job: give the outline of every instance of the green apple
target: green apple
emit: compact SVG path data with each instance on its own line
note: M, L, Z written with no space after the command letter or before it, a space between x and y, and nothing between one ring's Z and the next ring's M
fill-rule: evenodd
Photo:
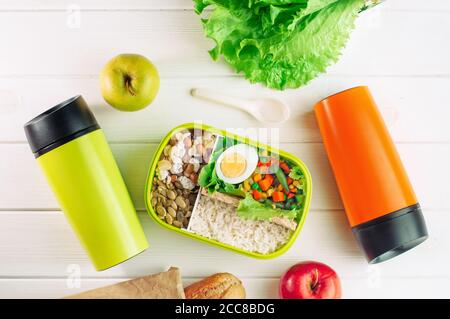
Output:
M102 95L106 102L115 108L124 111L134 111L142 109L149 105L154 99L158 92L160 83L158 71L152 63L146 57L136 54L120 54L109 61L102 70L100 77L100 86Z

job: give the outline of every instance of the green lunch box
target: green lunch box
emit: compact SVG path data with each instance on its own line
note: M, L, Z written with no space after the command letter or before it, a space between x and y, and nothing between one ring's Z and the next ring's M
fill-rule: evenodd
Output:
M195 123L187 123L176 127L169 132L161 142L154 155L148 173L145 189L145 201L147 210L150 216L161 226L185 236L190 237L209 244L237 252L252 257L262 259L269 259L277 257L283 254L293 245L301 230L310 206L312 191L312 181L310 173L307 167L301 160L290 154L281 150L275 149L268 145L246 138L236 135L224 130L219 129L206 125ZM272 251L265 253L243 249L228 243L224 243L219 241L214 238L209 238L189 230L190 226L190 221L187 222L187 226L178 221L178 225L168 223L166 218L177 220L179 216L177 211L173 217L168 216L171 210L170 206L163 209L155 203L159 203L158 186L158 180L171 184L171 178L178 178L169 172L167 176L162 176L162 170L160 167L163 158L167 158L166 149L170 150L176 145L173 141L177 135L180 136L185 131L196 132L200 131L215 136L215 142L210 157L211 161L215 166L215 174L218 175L217 169L223 171L224 156L222 159L221 165L217 164L221 158L219 154L217 157L215 152L219 153L219 147L221 152L225 153L228 148L220 148L217 141L233 141L234 144L244 144L248 147L253 148L258 152L258 170L263 158L261 154L265 154L270 159L275 156L279 156L279 163L285 162L297 167L302 172L301 186L302 190L298 190L294 186L292 192L297 191L300 196L298 200L301 201L301 206L295 206L295 210L297 218L294 225L296 225L295 229L291 226L288 239L281 245ZM192 206L191 221L195 215L199 205L200 197L207 193L206 188L200 188L195 196L195 191L192 195L197 197ZM239 206L240 200L254 195L253 189L258 187L254 181L251 189L245 193L244 197L239 197L233 196L233 198L239 198ZM260 199L259 202L266 203L275 209L280 204L268 199ZM288 197L291 193L285 188L280 192L284 192L285 200L284 205L290 205ZM203 169L207 166L201 166L198 172L200 178L196 185L198 187L203 174ZM246 188L244 182L234 186L240 191ZM277 185L279 188L286 184L281 182L277 177L276 182L272 185ZM256 181L255 170L249 179ZM268 173L261 175L266 177L274 173L266 171ZM165 204L171 199L163 197ZM292 179L286 174L287 180L292 183ZM247 213L253 214L250 207L250 213L247 209ZM269 195L270 188L265 194ZM178 181L182 178L186 181L184 177L179 177ZM208 165L208 161L202 165ZM271 176L278 176L276 173ZM293 186L289 184L289 189ZM212 194L217 194L213 190ZM255 198L251 197L250 201L251 201ZM189 199L185 201L189 204ZM194 132L191 136L195 136ZM271 198L275 198L273 194ZM194 177L193 181L197 180ZM208 213L208 210L203 210ZM167 193L167 196L171 195Z

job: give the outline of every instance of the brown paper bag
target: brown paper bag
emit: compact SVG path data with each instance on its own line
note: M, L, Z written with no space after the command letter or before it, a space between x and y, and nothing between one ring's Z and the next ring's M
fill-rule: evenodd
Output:
M166 272L146 276L104 287L84 292L74 295L65 297L69 299L184 299L185 297L179 269L172 267Z

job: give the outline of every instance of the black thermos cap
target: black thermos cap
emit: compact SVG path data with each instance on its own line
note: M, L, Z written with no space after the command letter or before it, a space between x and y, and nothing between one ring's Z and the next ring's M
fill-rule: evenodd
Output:
M24 125L25 133L32 152L38 157L53 149L90 132L100 128L94 116L81 95L77 95L47 110L31 120Z

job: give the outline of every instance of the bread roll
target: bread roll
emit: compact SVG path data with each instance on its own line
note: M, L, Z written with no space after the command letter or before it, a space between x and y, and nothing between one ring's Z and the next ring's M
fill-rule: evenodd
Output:
M187 299L245 299L246 293L241 281L233 275L228 273L218 273L193 284L185 288L185 295Z

